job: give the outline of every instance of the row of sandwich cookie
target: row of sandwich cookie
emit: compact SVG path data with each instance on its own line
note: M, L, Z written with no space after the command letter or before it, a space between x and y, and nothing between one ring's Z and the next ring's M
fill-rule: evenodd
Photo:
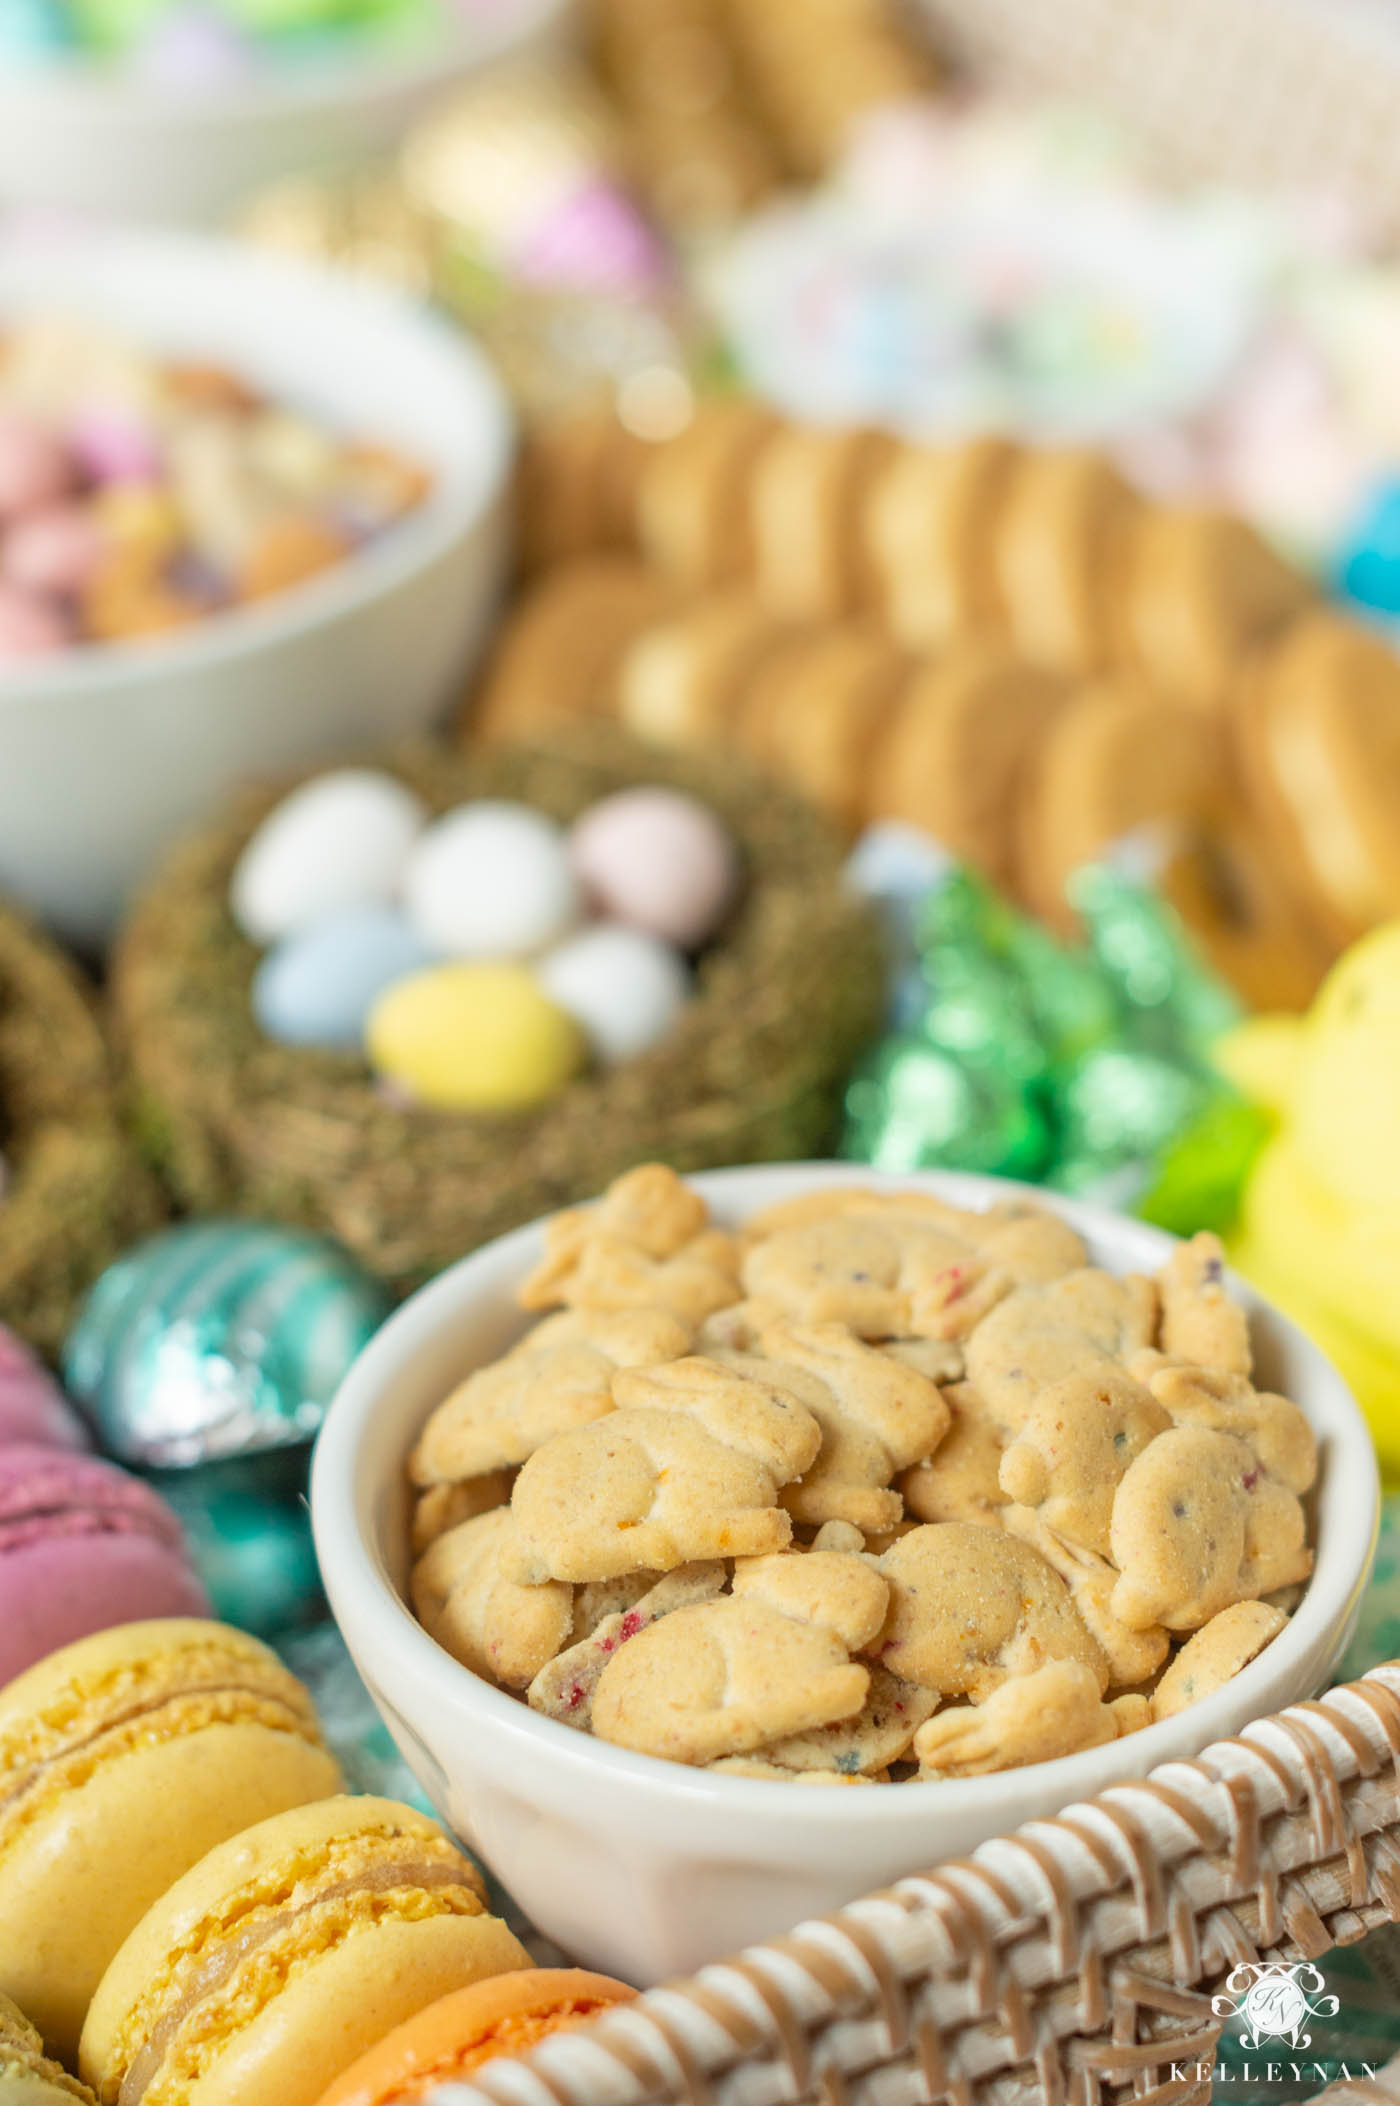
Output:
M1224 705L1210 716L1186 710L1134 674L1071 675L1031 663L1003 642L966 638L914 652L862 618L797 621L775 615L743 586L682 595L636 558L613 553L555 567L530 587L506 626L465 719L467 738L529 738L564 716L616 716L652 744L733 747L805 794L850 831L890 818L917 826L1063 932L1073 929L1065 891L1072 873L1112 843L1147 829L1162 882L1220 969L1255 1006L1303 1007L1344 943L1400 908L1400 862L1386 818L1400 796L1400 662L1378 636L1339 614L1316 607L1256 650Z
M591 55L620 113L631 173L661 218L682 229L731 219L790 177L813 180L835 161L858 118L873 107L907 99L931 85L935 68L909 35L892 0L593 0L586 11Z
M1030 661L1061 672L1133 671L1181 704L1211 710L1223 700L1243 658L1315 600L1314 585L1241 519L1221 511L1156 502L1134 490L1105 456L1087 449L1031 447L992 434L922 445L873 431L791 423L747 397L704 398L674 436L647 441L604 414L592 413L536 428L526 452L519 491L526 568L607 547L630 548L683 591L746 584L773 613L798 621L868 615L909 648L926 649L968 636L1001 640Z
M271 1652L247 1635L200 1619L129 1624L59 1651L0 1691L0 2100L7 2106L55 2106L74 2098L107 2106L224 2106L257 2098L294 2106L393 2106L631 1994L622 1984L565 1970L531 1971L528 1952L489 1907L481 1875L436 1824L404 1803L347 1795L308 1694Z

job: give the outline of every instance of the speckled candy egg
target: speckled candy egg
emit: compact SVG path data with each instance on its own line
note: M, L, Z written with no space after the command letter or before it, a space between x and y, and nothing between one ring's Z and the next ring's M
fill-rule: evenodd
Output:
M517 964L482 962L449 964L417 975L390 988L375 1005L368 1024L368 1054L377 1072L426 1106L464 1111L503 1112L528 1109L560 1093L587 1057L583 1035L575 1021L545 993L534 973Z
M278 940L340 909L389 900L396 892L411 849L427 820L423 802L397 778L378 770L348 769L324 774L298 788L270 812L248 842L232 875L230 909L242 932L259 945Z
M565 838L552 821L525 805L484 799L451 812L428 829L416 845L405 872L404 897L407 913L425 942L439 952L462 958L522 957L558 940L577 916L579 900Z
M712 936L734 900L738 885L738 860L732 840L715 815L696 798L662 787L645 787L620 792L589 808L577 822L570 837L574 868L587 894L607 915L690 951Z
M336 1243L306 1232L247 1223L208 1221L177 1226L138 1245L100 1275L64 1348L63 1369L67 1388L95 1425L104 1448L124 1461L151 1467L182 1467L304 1443L314 1436L345 1371L389 1311L385 1294Z
M671 946L641 930L617 924L600 924L582 931L540 961L539 979L546 992L580 1024L598 1061L610 1066L642 1054L664 1037L690 996L690 975L682 956Z
M346 908L293 933L265 955L253 977L249 998L263 1033L280 1043L354 1052L362 1046L369 1011L386 988L433 963L433 956L399 909L383 904Z

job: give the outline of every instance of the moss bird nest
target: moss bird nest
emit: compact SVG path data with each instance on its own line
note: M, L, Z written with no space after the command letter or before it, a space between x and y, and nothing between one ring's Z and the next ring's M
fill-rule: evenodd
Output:
M732 831L744 864L744 891L726 926L698 961L695 996L662 1044L611 1071L590 1071L544 1108L503 1116L470 1115L391 1102L357 1056L284 1047L263 1036L250 1009L250 982L259 954L237 929L227 907L231 872L257 825L294 782L248 791L225 817L175 850L134 909L113 961L113 998L138 1090L143 1126L178 1197L192 1210L277 1219L333 1233L395 1290L404 1293L488 1238L561 1205L593 1195L631 1163L658 1157L681 1169L812 1156L829 1147L848 1065L879 1022L884 979L878 932L867 909L841 886L841 850L821 819L805 805L722 756L660 753L607 725L563 730L541 746L468 751L419 746L370 757L413 787L436 813L480 797L521 800L567 824L598 799L630 785L664 783L704 800Z
M0 1202L0 1318L50 1357L56 1354L81 1297L98 1273L132 1241L158 1224L163 1210L157 1188L124 1129L113 1073L92 998L76 967L16 909L0 904L0 1120L8 1182Z

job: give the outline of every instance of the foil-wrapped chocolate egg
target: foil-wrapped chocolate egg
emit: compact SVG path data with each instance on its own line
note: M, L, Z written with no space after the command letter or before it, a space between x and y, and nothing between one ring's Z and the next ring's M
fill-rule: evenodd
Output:
M340 1247L325 1238L295 1229L230 1221L204 1221L177 1226L139 1244L104 1272L90 1292L63 1352L67 1389L93 1423L103 1448L124 1461L151 1468L181 1468L311 1441L345 1372L389 1311L385 1294Z

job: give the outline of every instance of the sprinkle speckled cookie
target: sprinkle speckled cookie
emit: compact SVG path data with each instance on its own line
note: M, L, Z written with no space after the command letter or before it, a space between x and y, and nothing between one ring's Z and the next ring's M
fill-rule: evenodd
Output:
M640 1753L771 1781L869 1783L979 1775L1094 1747L1168 1715L1237 1674L1279 1631L1312 1567L1303 1499L1317 1472L1312 1429L1292 1401L1254 1388L1247 1322L1229 1295L1219 1243L1207 1235L1176 1248L1154 1278L1099 1271L1068 1224L1023 1200L970 1211L923 1192L842 1187L805 1193L723 1231L675 1172L654 1164L627 1173L596 1204L554 1217L519 1301L551 1314L494 1365L470 1370L430 1419L410 1460L413 1487L442 1506L411 1578L419 1618L447 1652L546 1716Z

